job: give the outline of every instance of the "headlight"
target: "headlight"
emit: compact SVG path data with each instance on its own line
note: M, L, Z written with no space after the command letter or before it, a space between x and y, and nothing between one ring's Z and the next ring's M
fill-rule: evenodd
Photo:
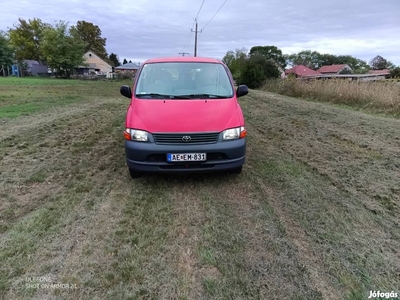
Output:
M124 133L125 139L135 141L143 142L147 142L148 140L148 132L140 130L131 129L127 128Z
M243 138L245 137L247 132L245 128L242 126L243 127L239 127L225 130L224 132L223 130L223 140L232 140L236 139Z

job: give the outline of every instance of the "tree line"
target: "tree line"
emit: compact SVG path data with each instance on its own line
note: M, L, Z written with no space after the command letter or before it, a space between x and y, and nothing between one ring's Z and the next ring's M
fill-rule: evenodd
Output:
M108 54L106 50L106 39L101 36L101 29L96 25L90 22L83 21L78 21L75 25L69 26L68 22L62 21L55 22L54 24L45 23L40 19L36 18L27 21L23 19L19 18L17 23L6 31L0 31L0 67L11 65L15 63L22 65L24 60L36 60L54 70L62 77L69 77L75 68L84 64L84 53L90 50L114 67L121 66L117 53Z
M361 74L366 73L371 69L376 70L390 69L392 77L400 77L400 66L396 67L393 63L378 55L370 60L369 64L365 61L349 55L344 55L322 54L316 51L306 50L293 54L283 54L281 50L275 46L254 46L248 52L245 48L228 51L223 58L224 63L228 66L235 80L248 85L252 88L258 88L268 78L278 78L283 70L288 67L299 65L304 65L316 71L324 65L341 64L347 64L353 71L353 73Z

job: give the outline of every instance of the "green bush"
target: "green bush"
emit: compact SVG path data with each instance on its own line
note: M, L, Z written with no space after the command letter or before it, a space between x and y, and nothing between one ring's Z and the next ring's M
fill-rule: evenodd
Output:
M278 78L280 75L279 71L274 63L264 57L260 55L253 55L248 59L247 59L245 63L239 80L240 84L246 84L250 88L260 88L267 79Z
M391 70L390 72L391 78L400 78L400 66L398 67L397 67Z

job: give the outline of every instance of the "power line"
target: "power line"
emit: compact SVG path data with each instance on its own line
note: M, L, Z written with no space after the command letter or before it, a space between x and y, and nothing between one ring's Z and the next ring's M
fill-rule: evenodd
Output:
M199 15L204 4L205 0L203 0L199 9L193 22L192 27L191 25L190 31L187 37L184 48L183 47L183 52L185 51L188 45L190 38L191 33L193 32L192 29L195 24L198 21L196 21Z
M191 29L190 29L186 40L185 45L183 49L183 53L185 51L188 45L191 33L192 33Z
M220 11L227 1L228 0L225 0L218 10L217 11L213 16L206 24L203 28L202 30L206 29L205 28L213 19L218 13Z
M202 8L205 1L206 0L203 0L198 12L195 18L196 19L197 19Z

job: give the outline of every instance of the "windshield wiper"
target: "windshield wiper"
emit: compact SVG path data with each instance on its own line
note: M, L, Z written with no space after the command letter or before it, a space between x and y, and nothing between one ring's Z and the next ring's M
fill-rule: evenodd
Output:
M180 95L176 95L173 97L180 99L178 98L185 99L192 99L196 98L201 99L220 99L231 98L228 96L218 95L212 94L208 94L202 93L204 94L192 94Z
M156 93L147 93L145 94L138 94L135 96L139 98L144 97L148 97L160 99L172 99L176 97L173 95L162 94Z

